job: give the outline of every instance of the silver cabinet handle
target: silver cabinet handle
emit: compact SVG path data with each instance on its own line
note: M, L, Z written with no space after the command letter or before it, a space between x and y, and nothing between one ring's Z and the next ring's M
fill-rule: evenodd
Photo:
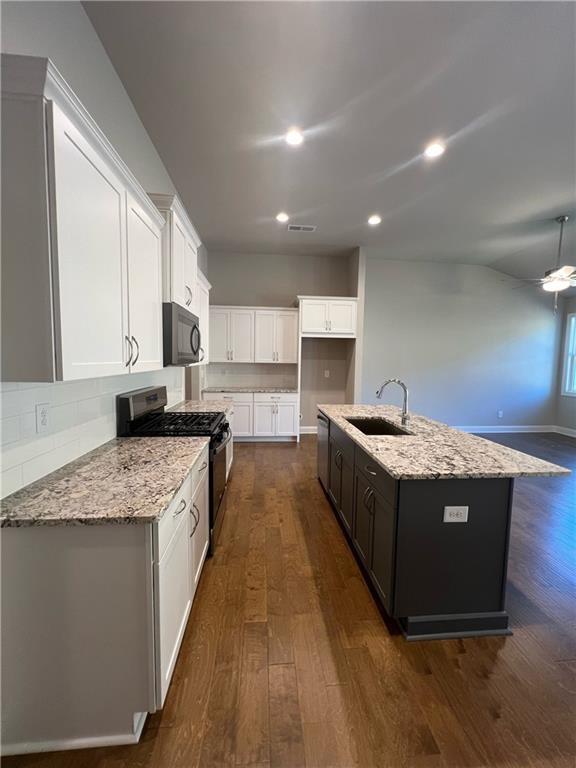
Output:
M129 349L129 354L127 362L125 363L125 367L129 367L133 354L133 346L131 341L129 337L125 335L125 340L126 340L129 346L130 350Z
M186 284L185 283L185 287L189 295L189 299L186 302L186 306L188 306L192 303L192 299L193 297L191 288Z
M377 472L371 469L369 465L365 465L365 471L369 474L373 476L377 476Z
M207 468L208 464L207 462L204 462L201 467L200 467L198 471L199 473L203 471L203 470Z
M231 350L230 355L230 359L232 362L234 358L233 357L233 350Z
M180 503L180 505L176 511L174 512L173 517L175 517L179 515L183 512L187 505L186 499L182 499Z
M205 356L205 351L203 347L200 347L200 352L202 353L202 357L201 355L199 362L201 362L204 360Z
M132 362L132 365L135 365L139 358L140 351L139 344L137 340L134 336L130 337L136 346L137 350L136 356Z
M329 324L329 329L331 332L332 328L332 322L330 319Z
M193 503L189 513L191 513L193 517L195 522L194 527L191 533L190 534L190 539L194 535L197 528L199 524L200 518L200 511L197 506ZM194 514L193 509L197 511L197 515Z

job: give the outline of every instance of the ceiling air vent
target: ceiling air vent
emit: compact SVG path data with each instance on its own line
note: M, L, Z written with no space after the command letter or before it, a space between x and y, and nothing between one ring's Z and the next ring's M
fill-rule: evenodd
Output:
M287 225L287 230L293 232L313 232L317 229L316 225L308 225L292 224Z

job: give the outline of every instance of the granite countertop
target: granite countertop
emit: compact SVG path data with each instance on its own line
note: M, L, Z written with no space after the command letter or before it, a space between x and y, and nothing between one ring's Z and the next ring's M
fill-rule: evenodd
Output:
M373 458L388 474L397 479L508 478L567 475L570 470L484 439L452 428L444 424L412 413L409 422L404 428L401 423L401 409L394 406L344 405L318 405L319 409ZM345 420L353 417L383 418L411 434L401 436L380 436L366 435Z
M208 387L201 390L204 392L218 393L222 392L241 393L286 393L297 394L298 390L294 388L270 387L251 387L229 386L227 387Z
M185 400L167 409L169 411L193 413L220 412L224 412L228 414L232 411L233 405L230 401L220 400L199 401L191 400Z
M1 527L21 527L43 525L76 525L152 523L160 519L209 441L209 437L191 438L136 437L114 439L47 476L3 499L0 520Z

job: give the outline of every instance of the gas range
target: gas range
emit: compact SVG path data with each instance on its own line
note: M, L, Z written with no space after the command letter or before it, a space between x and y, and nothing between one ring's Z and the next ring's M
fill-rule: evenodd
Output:
M145 388L125 393L117 396L117 436L122 437L194 437L205 436L210 438L209 458L210 508L210 551L211 555L222 521L222 516L219 512L226 485L227 472L226 447L232 439L232 432L224 412L204 412L194 413L188 412L166 411L167 399L166 386Z

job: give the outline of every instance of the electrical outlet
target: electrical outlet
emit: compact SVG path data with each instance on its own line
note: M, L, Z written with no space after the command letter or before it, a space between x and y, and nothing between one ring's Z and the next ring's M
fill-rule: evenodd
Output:
M497 417L498 419L502 419L504 415L504 411L502 410L498 410L497 413Z
M445 506L444 511L443 522L448 523L466 523L468 519L469 506Z
M36 405L36 432L41 433L49 431L50 425L50 403L42 403Z
M324 377L327 379L331 378L330 377L330 371L329 369L325 369L324 372Z

